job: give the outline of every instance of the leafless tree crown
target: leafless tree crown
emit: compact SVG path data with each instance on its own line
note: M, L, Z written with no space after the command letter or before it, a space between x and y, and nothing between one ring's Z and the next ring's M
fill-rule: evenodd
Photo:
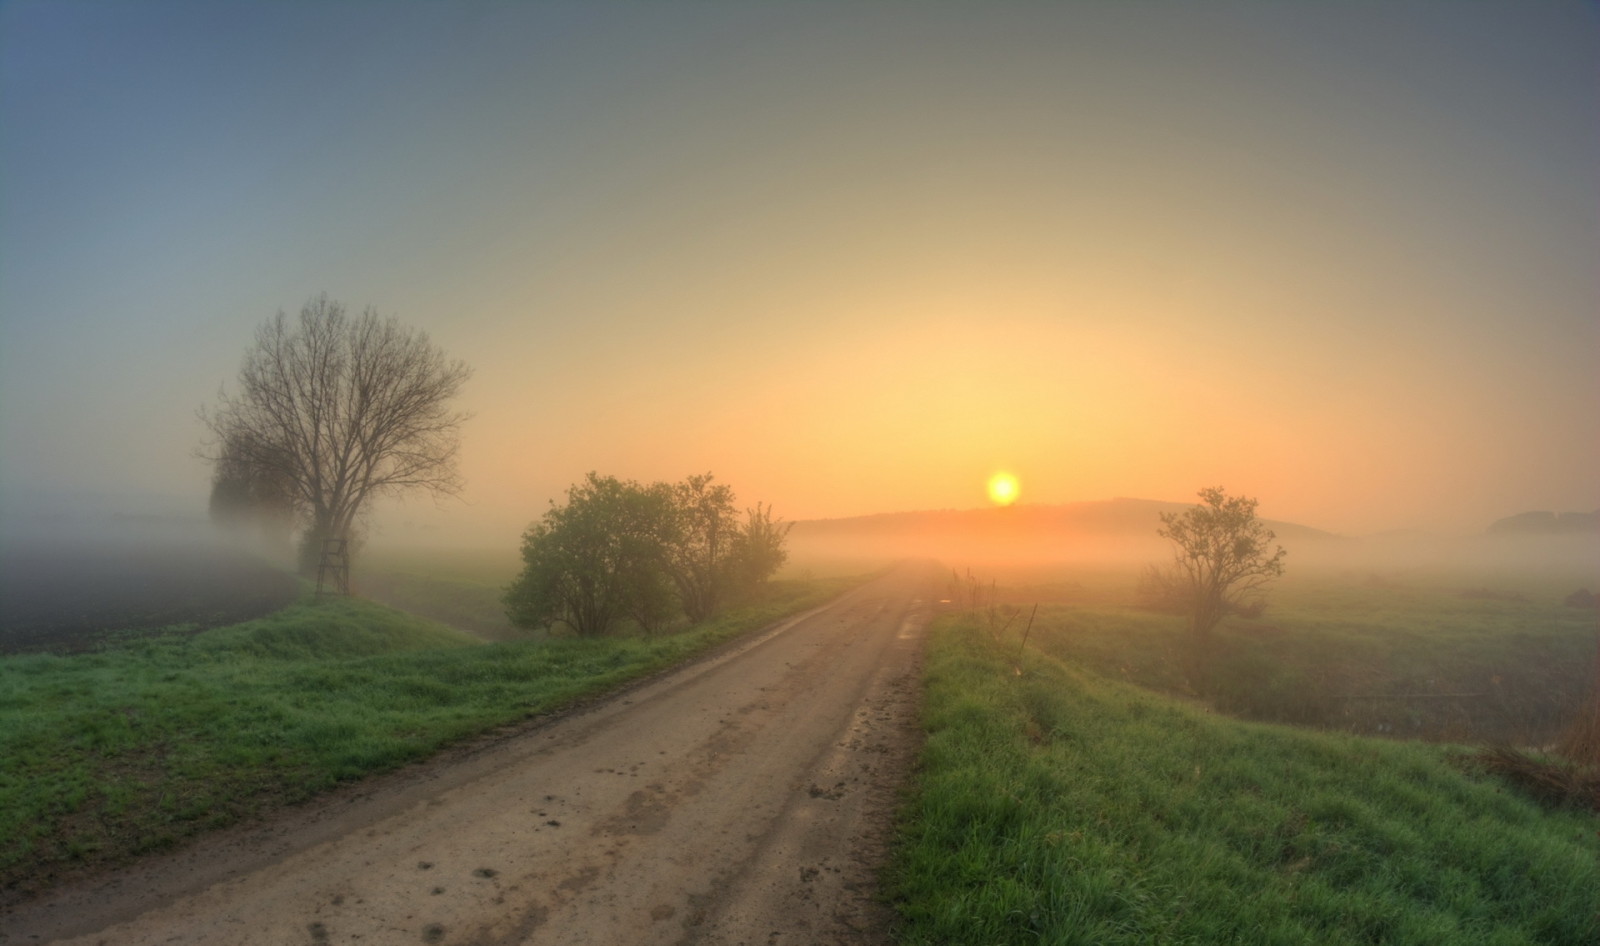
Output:
M471 372L463 362L447 359L425 334L378 315L371 307L352 318L342 304L323 295L309 301L293 321L282 312L259 328L241 369L237 394L221 393L216 408L201 415L213 435L211 460L245 465L263 480L286 484L307 525L310 539L347 538L366 502L377 494L414 490L452 496L462 486L456 468L460 428L466 416L449 405Z

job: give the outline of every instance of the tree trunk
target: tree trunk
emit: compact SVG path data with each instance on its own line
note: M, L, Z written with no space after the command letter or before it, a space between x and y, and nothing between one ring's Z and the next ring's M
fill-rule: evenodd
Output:
M1209 696L1211 691L1211 674L1215 644L1213 632L1221 617L1221 604L1203 595L1196 600L1192 614L1190 630L1188 676L1191 687L1198 695Z

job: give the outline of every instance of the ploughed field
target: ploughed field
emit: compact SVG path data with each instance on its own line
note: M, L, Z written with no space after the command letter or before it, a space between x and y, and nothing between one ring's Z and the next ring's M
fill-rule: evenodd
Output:
M278 610L294 600L298 591L295 578L247 554L216 543L179 543L155 539L146 541L129 540L91 544L87 542L0 550L0 654L26 652L74 653L96 648L109 633L124 634L179 627L193 631L240 622Z

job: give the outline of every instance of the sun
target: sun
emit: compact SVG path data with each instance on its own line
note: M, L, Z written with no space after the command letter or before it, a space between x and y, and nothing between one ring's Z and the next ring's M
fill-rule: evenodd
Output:
M1020 487L1017 478L1008 472L1000 471L991 476L987 485L988 495L992 502L999 506L1009 506L1018 498Z

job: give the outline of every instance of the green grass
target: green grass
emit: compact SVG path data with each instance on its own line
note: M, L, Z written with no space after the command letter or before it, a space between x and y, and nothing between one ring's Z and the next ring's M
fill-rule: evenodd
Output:
M513 626L507 618L502 598L506 587L521 569L521 561L514 549L452 550L389 550L365 558L355 579L357 592L393 607L428 617L492 641L528 639L545 635Z
M650 638L572 639L482 643L464 633L360 599L307 599L263 619L211 631L115 639L101 652L71 656L19 655L0 658L0 889L41 886L73 867L119 862L283 804L298 802L342 782L426 757L446 744L593 696L836 595L851 581L773 582L762 599L681 633Z
M905 812L891 886L904 920L903 943L1200 944L1586 944L1600 941L1600 836L1594 816L1568 811L1547 812L1494 781L1466 776L1449 762L1449 748L1239 721L1084 670L1030 648L1016 676L1014 643L998 644L971 616L940 619L930 633L925 714L928 739L916 790Z
M1549 742L1587 693L1596 646L1594 612L1566 607L1556 591L1505 580L1491 587L1507 597L1500 599L1461 596L1486 584L1481 576L1439 575L1403 581L1379 580L1367 575L1314 572L1288 578L1272 587L1266 612L1258 620L1227 619L1219 629L1210 696L1217 708L1246 718L1400 736L1461 741ZM1090 574L1073 581L1001 587L1001 598L1023 606L1043 600L1029 642L1087 670L1178 696L1192 693L1185 672L1185 618L1135 607L1131 574ZM1006 634L1018 644L1023 621L1016 621Z

